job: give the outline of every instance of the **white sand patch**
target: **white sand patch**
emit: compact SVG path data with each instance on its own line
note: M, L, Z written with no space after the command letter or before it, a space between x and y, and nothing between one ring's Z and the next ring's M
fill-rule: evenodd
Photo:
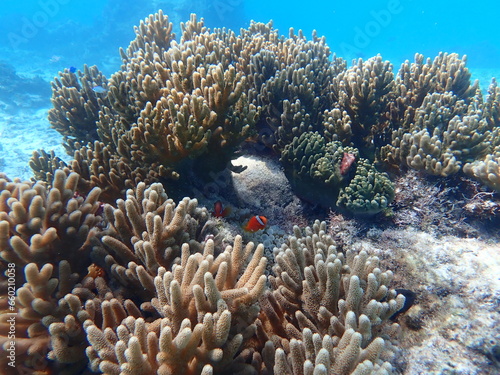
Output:
M0 172L6 173L10 179L18 177L24 180L32 178L32 172L29 166L29 161L33 152L42 148L46 151L54 150L57 156L67 161L69 158L61 144L62 136L56 131L50 128L50 124L47 119L48 108L32 112L25 111L15 115L0 113Z

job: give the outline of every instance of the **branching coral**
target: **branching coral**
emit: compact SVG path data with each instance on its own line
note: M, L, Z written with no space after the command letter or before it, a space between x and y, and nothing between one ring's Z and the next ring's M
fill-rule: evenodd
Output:
M14 306L17 312L16 323L16 340L19 344L16 348L20 367L33 368L36 364L36 357L45 362L45 356L48 351L50 338L48 328L51 322L60 321L71 311L68 304L60 302L71 290L90 264L89 252L91 240L99 230L98 226L102 219L97 213L100 207L99 200L100 188L94 188L85 199L77 195L75 190L78 183L78 176L75 172L67 177L63 171L57 171L49 191L40 181L36 184L13 182L5 178L0 178L0 261L3 267L6 263L14 264L17 270L16 275L17 295ZM6 334L8 314L3 314L0 323L2 351L6 350ZM74 363L85 358L81 355L73 358ZM3 312L13 312L2 305Z
M340 374L363 373L364 368L379 371L374 373L391 373L392 367L387 361L394 349L389 341L380 337L380 330L393 335L399 330L397 324L387 324L387 319L404 305L404 297L387 288L393 276L390 271L381 272L377 258L368 256L366 252L349 251L345 254L337 252L334 242L326 233L326 224L317 221L312 228L306 228L303 233L298 227L294 227L294 236L289 237L288 243L275 251L276 265L272 268L275 276L270 278L273 291L267 294L261 305L263 310L260 316L262 323L260 334L272 341L276 347L274 372L291 374L308 373Z
M489 187L499 192L500 192L500 152L495 154L487 155L484 159L465 164L463 168L465 173L470 176L473 177Z
M69 374L81 371L88 365L91 370L107 374L152 373L176 374L249 373L271 374L304 364L312 368L309 359L318 365L332 363L331 370L349 373L355 366L388 370L391 366L381 360L390 346L372 330L401 307L403 301L387 288L392 274L379 271L376 259L363 252L336 253L333 241L325 233L325 224L317 222L312 229L306 228L304 234L297 228L288 245L276 251L275 277L271 279L269 292L263 245L243 244L241 235L235 237L233 246L222 247L205 208L197 207L196 200L186 198L177 203L168 198L162 186L157 183L148 187L143 183L128 191L126 199L104 207L103 218L97 217L99 189L95 188L85 200L77 195L78 175L57 170L49 192L41 182L33 185L2 179L0 239L2 269L8 261L24 267L23 287L18 288L15 303L17 314L17 358L27 370L34 368L36 359L42 359L47 367ZM5 351L9 324L4 316L0 322L1 342ZM319 352L312 350L311 343L316 343L322 334L323 349ZM94 263L85 277L85 270L91 259ZM94 247L89 257L90 242ZM351 358L359 350L360 357Z
M74 152L85 146L94 154L99 155L96 144L86 144L98 140L103 142L99 149L106 149L109 155L106 159L110 171L118 165L125 163L131 170L126 177L133 181L144 176L178 179L180 174L196 167L198 172L221 171L229 163L237 146L248 136L257 118L258 109L248 101L249 89L245 75L238 66L239 56L226 56L227 47L216 33L209 33L194 16L184 25L181 43L177 43L168 19L161 11L136 28L137 37L126 51L121 52L123 63L122 70L114 74L108 82L96 69L85 68L86 75L81 75L79 84L74 73L69 72L61 73L62 78L54 82L54 107L50 116L53 126L63 134ZM79 155L75 154L78 165L71 165L69 169L79 168L83 174L89 174L91 183L104 189L106 180L99 178L103 175L90 166L93 162L89 156L87 167L78 162ZM243 45L240 38L226 41L231 45ZM100 84L100 93L92 89L95 83ZM34 168L45 168L41 163L33 162ZM249 55L245 48L240 48L238 53ZM78 121L71 122L71 114L78 117Z
M463 162L479 158L491 151L491 142L494 129L482 115L481 107L482 103L478 98L468 105L456 96L450 93L441 94L435 93L426 96L421 106L416 112L413 121L410 125L408 130L401 128L393 133L393 146L387 146L382 148L388 159L398 159L413 169L422 170L434 175L447 176L458 172Z
M59 73L59 78L55 78L52 84L52 99L53 107L49 112L48 118L54 129L55 129L64 136L64 145L66 149L70 154L81 145L97 140L97 128L96 123L99 118L99 110L103 107L109 105L109 101L104 93L107 89L107 80L96 66L90 67L85 65L83 71L71 72L68 70Z
M378 145L378 138L389 125L389 105L394 98L394 77L392 71L392 66L388 61L383 62L380 55L365 62L361 59L353 66L341 72L333 78L329 92L333 108L325 113L325 132L328 139L339 140L346 145L353 145L362 151L363 156L373 158L374 147Z
M189 21L181 25L181 38L177 40L168 18L161 11L149 17L136 28L136 37L127 50L121 50L123 65L108 81L95 67L77 73L65 72L54 83L53 109L50 116L53 126L64 135L68 147L75 151L74 160L69 166L43 152L35 155L31 164L39 178L49 178L56 167L77 172L83 176L81 190L85 192L96 186L105 190L103 196L110 203L141 181L149 182L179 180L174 188L184 187L193 174L206 180L215 172L231 166L230 161L247 138L262 142L279 154L290 149L294 139L308 132L317 132L328 142L340 142L343 147L356 147L360 156L395 171L402 166L445 177L460 172L463 165L485 159L500 144L498 126L498 92L494 81L488 97L484 101L476 83L471 84L465 56L441 53L432 61L417 53L414 63L405 62L395 77L390 63L379 56L364 61L360 59L349 68L342 58L330 57L330 51L324 39L314 33L311 41L291 29L288 37L283 37L269 24L253 23L238 35L229 30L209 29L193 15ZM384 203L373 195L359 194L361 182L357 181L343 197L344 207L369 212L383 209L390 200L390 193L385 193ZM382 178L379 185L384 187L389 182ZM98 83L102 93L93 91ZM341 187L335 185L333 197ZM305 186L311 181L306 179L300 183ZM334 174L324 179L335 180Z
M258 312L257 301L264 291L266 280L264 273L267 259L263 257L264 246L260 245L254 250L252 242L243 248L241 237L237 236L233 247L227 247L224 252L215 257L213 240L208 240L202 253L190 254L189 245L183 246L181 261L169 271L161 266L154 280L155 297L150 301L159 319L149 322L141 318L127 317L117 328L101 330L90 320L84 324L90 344L87 354L91 360L91 366L94 371L100 370L103 374L153 374L157 373L168 374L233 373L249 366L239 362L235 357L242 352L242 345L256 330L254 323Z
M416 55L414 64L404 63L400 71L397 80L397 98L392 106L391 115L393 119L391 144L381 147L380 159L389 164L395 165L400 163L414 169L423 170L432 175L447 176L459 172L464 164L483 159L487 155L491 155L495 146L498 145L498 95L494 81L491 87L488 98L484 101L476 83L470 85L470 73L465 65L466 57L459 59L456 54L441 54L431 63L429 59L424 65L422 55Z
M141 23L128 49L121 50L122 68L108 79L95 67L63 72L53 81L53 106L48 117L74 158L68 165L44 150L35 154L31 164L40 183L19 183L0 178L0 283L3 287L8 262L25 269L17 274L18 350L23 366L33 368L36 354L60 369L80 371L85 367L106 374L230 374L237 373L278 374L391 374L398 325L389 323L389 317L402 308L405 298L389 288L393 273L379 269L379 259L359 250L339 251L320 221L302 231L296 226L286 245L274 251L273 276L265 277L264 245L244 244L240 236L224 249L207 209L199 206L196 198L170 199L165 191L184 192L193 177L205 181L212 172L225 169L247 139L264 143L280 155L286 175L303 198L353 214L373 214L387 208L395 194L387 174L376 171L373 162L400 171L406 167L445 177L462 171L500 192L500 92L494 80L486 99L471 81L465 57L441 53L432 61L416 54L415 63L404 63L395 79L390 64L379 56L347 66L344 60L331 55L324 38L306 39L300 31L283 38L270 24L253 23L239 34L223 29L208 30L194 15L183 25L178 42L168 18L161 11ZM6 351L7 317L0 320L1 350ZM7 312L7 303L0 302L0 311Z

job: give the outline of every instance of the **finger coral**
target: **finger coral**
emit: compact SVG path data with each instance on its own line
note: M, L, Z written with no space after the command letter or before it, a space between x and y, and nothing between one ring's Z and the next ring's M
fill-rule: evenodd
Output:
M122 285L133 290L141 291L148 296L152 293L153 281L160 266L169 269L180 259L182 244L189 244L193 252L201 251L205 238L216 237L217 232L206 208L199 208L196 199L185 198L177 204L173 200L168 198L161 184L156 183L146 188L145 183L140 183L135 190L128 190L126 200L118 200L115 207L107 204L104 208L104 214L109 224L107 230L103 232L101 246L95 246L91 257Z
M341 72L332 79L329 94L334 107L325 113L325 131L329 139L341 141L345 145L351 144L360 149L365 157L373 157L374 148L378 142L377 136L381 134L390 124L389 105L395 98L394 88L395 84L391 64L387 61L383 61L380 55L364 62L361 58L355 65Z
M361 373L368 368L383 373L392 373L392 367L389 362L395 350L391 343L380 336L380 332L384 331L389 335L396 335L399 329L397 324L388 323L388 318L403 306L405 298L388 288L392 275L391 271L381 272L378 258L369 256L365 251L348 250L345 254L337 251L334 241L326 234L326 224L318 222L302 231L298 227L294 227L294 236L290 236L286 244L275 250L275 263L270 281L273 289L262 303L261 323L261 333L276 345L274 372L291 374L308 373L341 374Z
M18 359L27 372L35 368L37 359L43 361L45 368L70 373L89 370L105 374L168 373L206 374L246 372L268 374L302 366L323 365L338 373L349 373L363 368L390 369L389 354L393 349L388 340L377 337L387 318L402 307L404 299L387 288L393 274L378 270L378 260L362 251L337 252L334 241L325 234L326 224L317 222L303 232L296 227L286 246L275 250L274 276L268 280L263 245L245 244L238 234L231 246L222 244L205 208L199 207L195 199L185 198L177 203L168 198L161 184L146 185L142 183L127 192L126 199L105 205L100 217L99 189L95 188L85 199L77 194L78 175L57 170L51 188L47 191L43 183L30 184L1 179L1 263L4 270L7 262L24 268L24 276L18 275L19 286L15 299ZM2 350L7 350L8 321L6 313L0 322ZM318 341L320 334L323 347L311 351ZM2 311L8 311L8 305L1 304ZM394 326L387 328L388 332L398 331Z
M55 78L52 84L52 99L53 107L49 112L48 118L54 129L55 129L64 136L63 144L69 154L73 154L79 145L84 145L90 142L97 140L97 128L96 124L99 118L99 112L101 108L109 104L107 97L102 93L98 92L100 87L103 91L107 89L107 80L96 66L89 67L85 64L83 72L79 71L71 72L68 70L59 73L59 78Z
M49 181L55 169L62 168L68 174L73 170L81 175L79 190L85 193L99 186L107 203L111 203L142 181L148 184L161 181L177 191L190 186L193 176L206 182L217 172L227 167L236 170L230 163L247 140L262 143L280 155L289 152L295 139L309 132L316 132L327 142L339 142L344 147L353 147L367 161L357 176L364 172L381 177L365 184L357 179L342 198L342 207L352 211L376 212L384 208L392 200L388 180L366 164L376 162L382 167L397 172L410 167L442 178L461 172L463 165L485 159L500 144L498 128L498 91L494 80L487 99L483 99L477 83L471 83L465 55L441 53L432 60L416 53L414 62L406 61L395 75L392 64L378 56L366 60L358 59L349 68L343 59L333 56L325 40L313 33L311 41L292 29L287 37L282 37L272 25L253 22L238 35L230 30L208 29L194 14L189 21L181 25L181 36L177 39L168 17L160 11L144 20L135 30L137 36L126 50L121 50L122 68L108 79L95 67L84 67L83 72L63 72L53 83L53 107L49 117L53 127L63 134L66 146L74 155L74 160L68 165L42 151L35 154L31 163L37 177ZM335 168L322 160L324 180L336 181L335 175L325 176ZM312 180L306 178L295 185L311 186ZM335 186L331 195L336 198L342 186ZM379 186L377 193L368 193L372 185Z
M181 25L178 39L168 18L161 10L135 27L136 38L120 53L122 68L107 78L95 67L84 66L82 71L63 71L54 80L49 122L63 135L65 148L74 158L66 164L52 152L36 151L30 164L38 181L22 183L0 176L0 286L6 285L9 265L15 265L17 294L0 300L0 353L6 354L8 342L10 301L15 304L18 360L26 371L34 371L40 358L49 372L68 373L83 371L115 375L140 374L390 374L395 369L399 326L389 318L404 307L405 298L390 287L393 274L380 268L380 259L359 248L340 249L328 234L324 221L302 229L296 226L284 245L271 251L224 230L225 220L215 220L191 193L226 168L237 171L230 161L241 152L269 151L280 162L295 192L306 200L352 215L374 215L390 207L395 188L385 170L400 174L411 168L441 178L463 173L500 192L500 91L494 79L485 98L472 78L463 55L441 53L432 60L417 53L414 62L405 62L397 72L381 56L354 61L352 65L332 54L325 40L314 32L310 41L300 31L281 36L272 24L252 23L238 34L228 29L209 29L194 15Z
M445 177L460 172L464 164L479 160L492 153L493 149L498 143L498 120L497 111L498 95L493 84L486 100L481 96L477 83L470 85L470 73L465 65L466 57L459 59L457 54L440 54L432 63L428 60L424 64L422 55L416 55L414 64L406 62L402 67L396 80L398 97L392 107L392 143L380 148L380 159L389 164L402 164L417 170L423 170L429 174Z
M79 176L74 172L68 176L62 171L56 171L50 190L42 182L32 183L13 182L4 177L0 178L0 260L2 267L7 264L15 265L16 272L15 283L17 287L17 295L11 310L2 305L2 312L12 312L13 307L16 314L16 351L20 367L33 368L36 364L36 358L45 363L50 344L49 325L53 322L61 322L71 309L69 304L61 302L77 283L90 264L90 244L97 233L102 219L98 214L100 188L94 188L86 198L78 195L76 191ZM6 350L8 320L11 314L2 314L0 325L2 351ZM85 361L82 355L77 355L70 361L74 363L82 360L85 367Z
M243 248L242 239L237 236L233 247L229 246L216 257L213 240L208 240L202 253L191 254L187 243L183 246L180 264L175 265L170 272L160 266L154 280L154 296L150 302L159 318L152 321L130 317L123 320L117 328L101 330L90 320L84 323L90 345L86 352L91 361L91 369L107 374L141 373L188 374L213 373L233 373L251 365L240 363L236 357L240 353L245 342L257 330L254 324L258 311L257 303L265 288L266 280L264 273L267 259L263 257L264 248L260 244L255 250L252 242Z
M240 54L223 59L225 46L217 33L211 33L194 17L183 26L181 42L177 43L167 16L160 12L136 28L136 38L126 51L120 51L123 62L122 70L116 73L108 80L93 68L86 68L77 80L75 73L65 72L54 82L53 109L49 117L53 126L63 134L74 152L85 146L94 156L75 154L76 165L68 166L73 170L79 169L82 174L89 174L90 184L104 188L106 180L99 178L102 174L93 167L93 159L98 157L97 140L104 142L98 149L107 150L108 155L105 159L108 171L117 170L116 166L125 163L130 170L126 176L133 181L148 175L176 180L180 175L194 168L200 173L223 170L230 161L237 146L250 134L251 128L257 119L258 109L248 100L249 90L246 75L238 66ZM240 38L223 41L235 46L232 50L239 50L235 47L243 44ZM94 84L99 84L100 90L96 93ZM44 167L35 162L33 166L37 168ZM72 116L76 116L78 121L71 122ZM238 53L247 53L245 48ZM78 161L83 156L86 161Z

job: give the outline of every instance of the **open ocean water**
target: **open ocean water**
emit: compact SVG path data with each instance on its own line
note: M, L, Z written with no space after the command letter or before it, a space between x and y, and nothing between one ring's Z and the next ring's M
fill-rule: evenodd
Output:
M109 78L122 64L118 50L127 47L134 38L134 26L160 9L170 18L179 39L179 23L188 21L191 13L204 18L206 28L224 27L236 31L249 26L251 20L266 23L271 20L282 35L288 36L289 28L302 31L308 40L314 31L325 38L333 54L350 62L360 58L366 60L379 54L391 62L395 74L406 60L412 62L416 53L432 59L441 52L467 55L467 66L485 94L493 77L500 77L500 2L491 0L476 1L381 0L349 2L337 1L192 0L188 1L132 0L0 0L0 172L5 172L9 178L29 179L33 175L28 165L32 152L39 149L52 150L65 161L70 160L61 144L62 138L49 124L46 113L51 107L51 81L59 72L72 67L82 69L84 64L97 66ZM367 226L360 246L377 253L383 245L384 238L390 243L402 243L421 257L423 266L430 276L426 279L437 300L454 293L456 284L468 286L456 293L454 309L447 316L436 314L436 319L449 320L454 331L448 335L429 331L429 341L419 337L421 345L406 345L405 364L395 368L394 372L408 375L425 374L448 374L461 375L500 374L500 336L498 312L500 307L500 247L495 239L482 242L482 237L463 239L453 237L436 239L436 233L414 232L389 232ZM475 340L467 341L460 336L470 329ZM457 295L469 291L472 297L464 303ZM389 246L386 254L402 255ZM455 277L457 282L450 282L449 290L444 287L448 279ZM11 369L0 370L0 375L9 374ZM498 233L498 228L488 228L489 233ZM454 258L448 263L442 259Z

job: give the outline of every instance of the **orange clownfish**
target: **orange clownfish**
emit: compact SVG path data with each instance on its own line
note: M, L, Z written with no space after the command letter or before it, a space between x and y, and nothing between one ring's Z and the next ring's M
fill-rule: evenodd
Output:
M221 201L220 200L214 203L214 210L212 213L214 217L221 218L228 216L230 214L231 210L229 207L224 208Z
M267 218L263 216L260 216L256 215L249 219L249 221L243 227L244 230L248 232L256 232L265 228L267 223Z
M93 263L88 268L89 273L88 274L88 275L84 277L90 277L96 279L94 278L100 277L104 277L105 273L104 269Z

